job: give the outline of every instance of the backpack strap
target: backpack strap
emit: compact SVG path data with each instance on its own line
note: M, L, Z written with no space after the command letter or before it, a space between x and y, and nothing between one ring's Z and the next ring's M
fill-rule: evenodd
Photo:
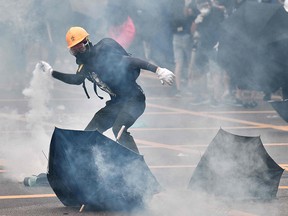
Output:
M98 94L97 90L97 86L96 82L93 82L93 88L95 93L98 97L99 98L102 100L103 99L105 99L103 97Z
M85 78L82 83L82 86L86 95L89 100L90 98L90 97L87 90L85 82ZM80 64L77 70L77 73L79 73L83 67L84 65L85 64L81 64L81 66Z
M83 82L82 81L82 86L86 95L89 100L90 98L90 97L87 90L85 83L85 78Z
M105 99L103 97L98 94L97 89L97 85L94 81L93 86L94 91L98 98L102 99L100 100ZM90 98L90 97L87 90L85 83L85 79L82 83L82 86L86 95L89 100Z

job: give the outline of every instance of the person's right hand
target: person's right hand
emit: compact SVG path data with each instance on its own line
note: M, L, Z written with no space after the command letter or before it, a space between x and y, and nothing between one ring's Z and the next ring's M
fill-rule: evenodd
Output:
M52 74L53 69L51 65L48 63L44 61L41 61L37 63L35 67L35 69L39 70L39 71L47 73Z
M158 67L156 73L162 84L165 84L172 85L174 81L175 77L175 75L169 70L165 68Z

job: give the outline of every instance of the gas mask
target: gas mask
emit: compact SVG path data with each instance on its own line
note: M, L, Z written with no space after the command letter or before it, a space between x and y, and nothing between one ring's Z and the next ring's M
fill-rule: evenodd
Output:
M91 53L90 51L91 49L92 44L90 44L92 43L88 40L81 43L80 43L75 46L71 48L70 49L70 53L75 56L78 61L84 62L90 57Z

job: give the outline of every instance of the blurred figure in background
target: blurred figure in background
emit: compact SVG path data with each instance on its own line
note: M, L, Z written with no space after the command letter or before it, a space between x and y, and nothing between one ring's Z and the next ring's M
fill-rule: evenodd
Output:
M111 37L113 38L125 47L128 53L133 53L133 55L156 64L164 64L165 67L172 71L174 70L174 63L172 39L173 35L170 25L171 16L170 5L174 0L146 0L144 4L141 0L125 0L121 1L117 0L107 0L105 15L102 21L106 24L105 37Z
M152 26L151 22L147 24L147 19L149 19L151 15L151 11L152 10L148 9L150 4L154 5L156 3L148 3L148 2L144 4L139 1L131 0L125 0L121 1L115 0L107 0L105 15L103 19L106 26L105 37L111 37L123 46L129 53L133 53L134 56L138 56L140 58L147 59L147 55L145 53L145 47L146 35L150 34L151 29L146 29L146 26ZM158 14L153 16L158 18Z
M255 99L257 95L257 92L252 90L245 89L240 89L235 82L237 80L231 79L230 79L228 71L225 71L226 83L227 81L227 86L226 90L223 95L223 102L229 105L236 106L242 106L246 108L253 108L257 106L258 105ZM232 2L234 3L229 5L228 16L230 16L238 10L247 0L235 0ZM220 45L221 47L221 42Z
M170 6L174 0L146 0L144 5L142 4L143 9L142 14L143 19L142 22L142 29L141 29L143 40L144 38L145 44L146 56L148 60L157 64L164 64L165 67L170 70L173 71L175 67L174 59L173 46L173 33L170 25L172 16L171 13Z
M129 11L127 9L127 0L124 3L123 1L119 2L119 1L108 0L106 8L106 17L108 25L107 30L107 36L113 39L119 43L123 48L128 49L131 45L135 37L136 31L134 23L132 19L129 15Z
M189 78L188 73L190 63L192 46L191 26L197 15L197 11L193 9L191 0L180 0L174 1L171 5L171 10L173 17L172 21L171 26L173 33L173 48L175 65L176 87L176 92L175 96L180 96L184 93L189 93L186 88L187 88Z
M225 17L225 13L223 9L218 7L215 7L210 0L196 0L196 4L199 11L200 12L192 24L191 28L191 32L196 39L197 45L197 49L195 57L195 63L194 68L196 71L196 73L201 73L201 76L205 76L207 79L206 86L208 91L208 95L210 102L211 106L218 106L222 96L222 71L218 65L217 60L217 52L219 43L219 37L220 25ZM208 98L203 98L203 92L200 91L206 91L201 89L197 96L191 103L191 105L195 105L201 103Z

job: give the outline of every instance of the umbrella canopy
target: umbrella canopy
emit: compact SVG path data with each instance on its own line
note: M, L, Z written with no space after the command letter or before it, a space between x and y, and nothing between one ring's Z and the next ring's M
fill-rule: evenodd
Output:
M273 93L281 87L287 88L288 74L288 64L286 60L288 56L287 52L288 46L288 14L280 4L271 4L252 2L247 1L234 13L222 23L221 39L219 49L219 61L222 67L227 71L231 78L232 82L242 89L250 89L262 91L266 93Z
M288 122L288 100L284 100L282 101L269 101L269 102L274 109L279 115L281 118L287 122Z
M143 156L132 151L96 131L80 131L55 128L51 141L49 156L49 168L47 176L50 184L56 195L65 206L79 206L83 205L88 206L96 210L129 210L141 206L156 193L160 192L161 189L159 184L144 161Z
M235 135L220 129L210 144L197 166L189 182L188 188L192 190L198 190L219 196L237 199L271 199L275 197L277 193L280 179L284 170L269 156L264 147L260 138L261 137L250 137Z

